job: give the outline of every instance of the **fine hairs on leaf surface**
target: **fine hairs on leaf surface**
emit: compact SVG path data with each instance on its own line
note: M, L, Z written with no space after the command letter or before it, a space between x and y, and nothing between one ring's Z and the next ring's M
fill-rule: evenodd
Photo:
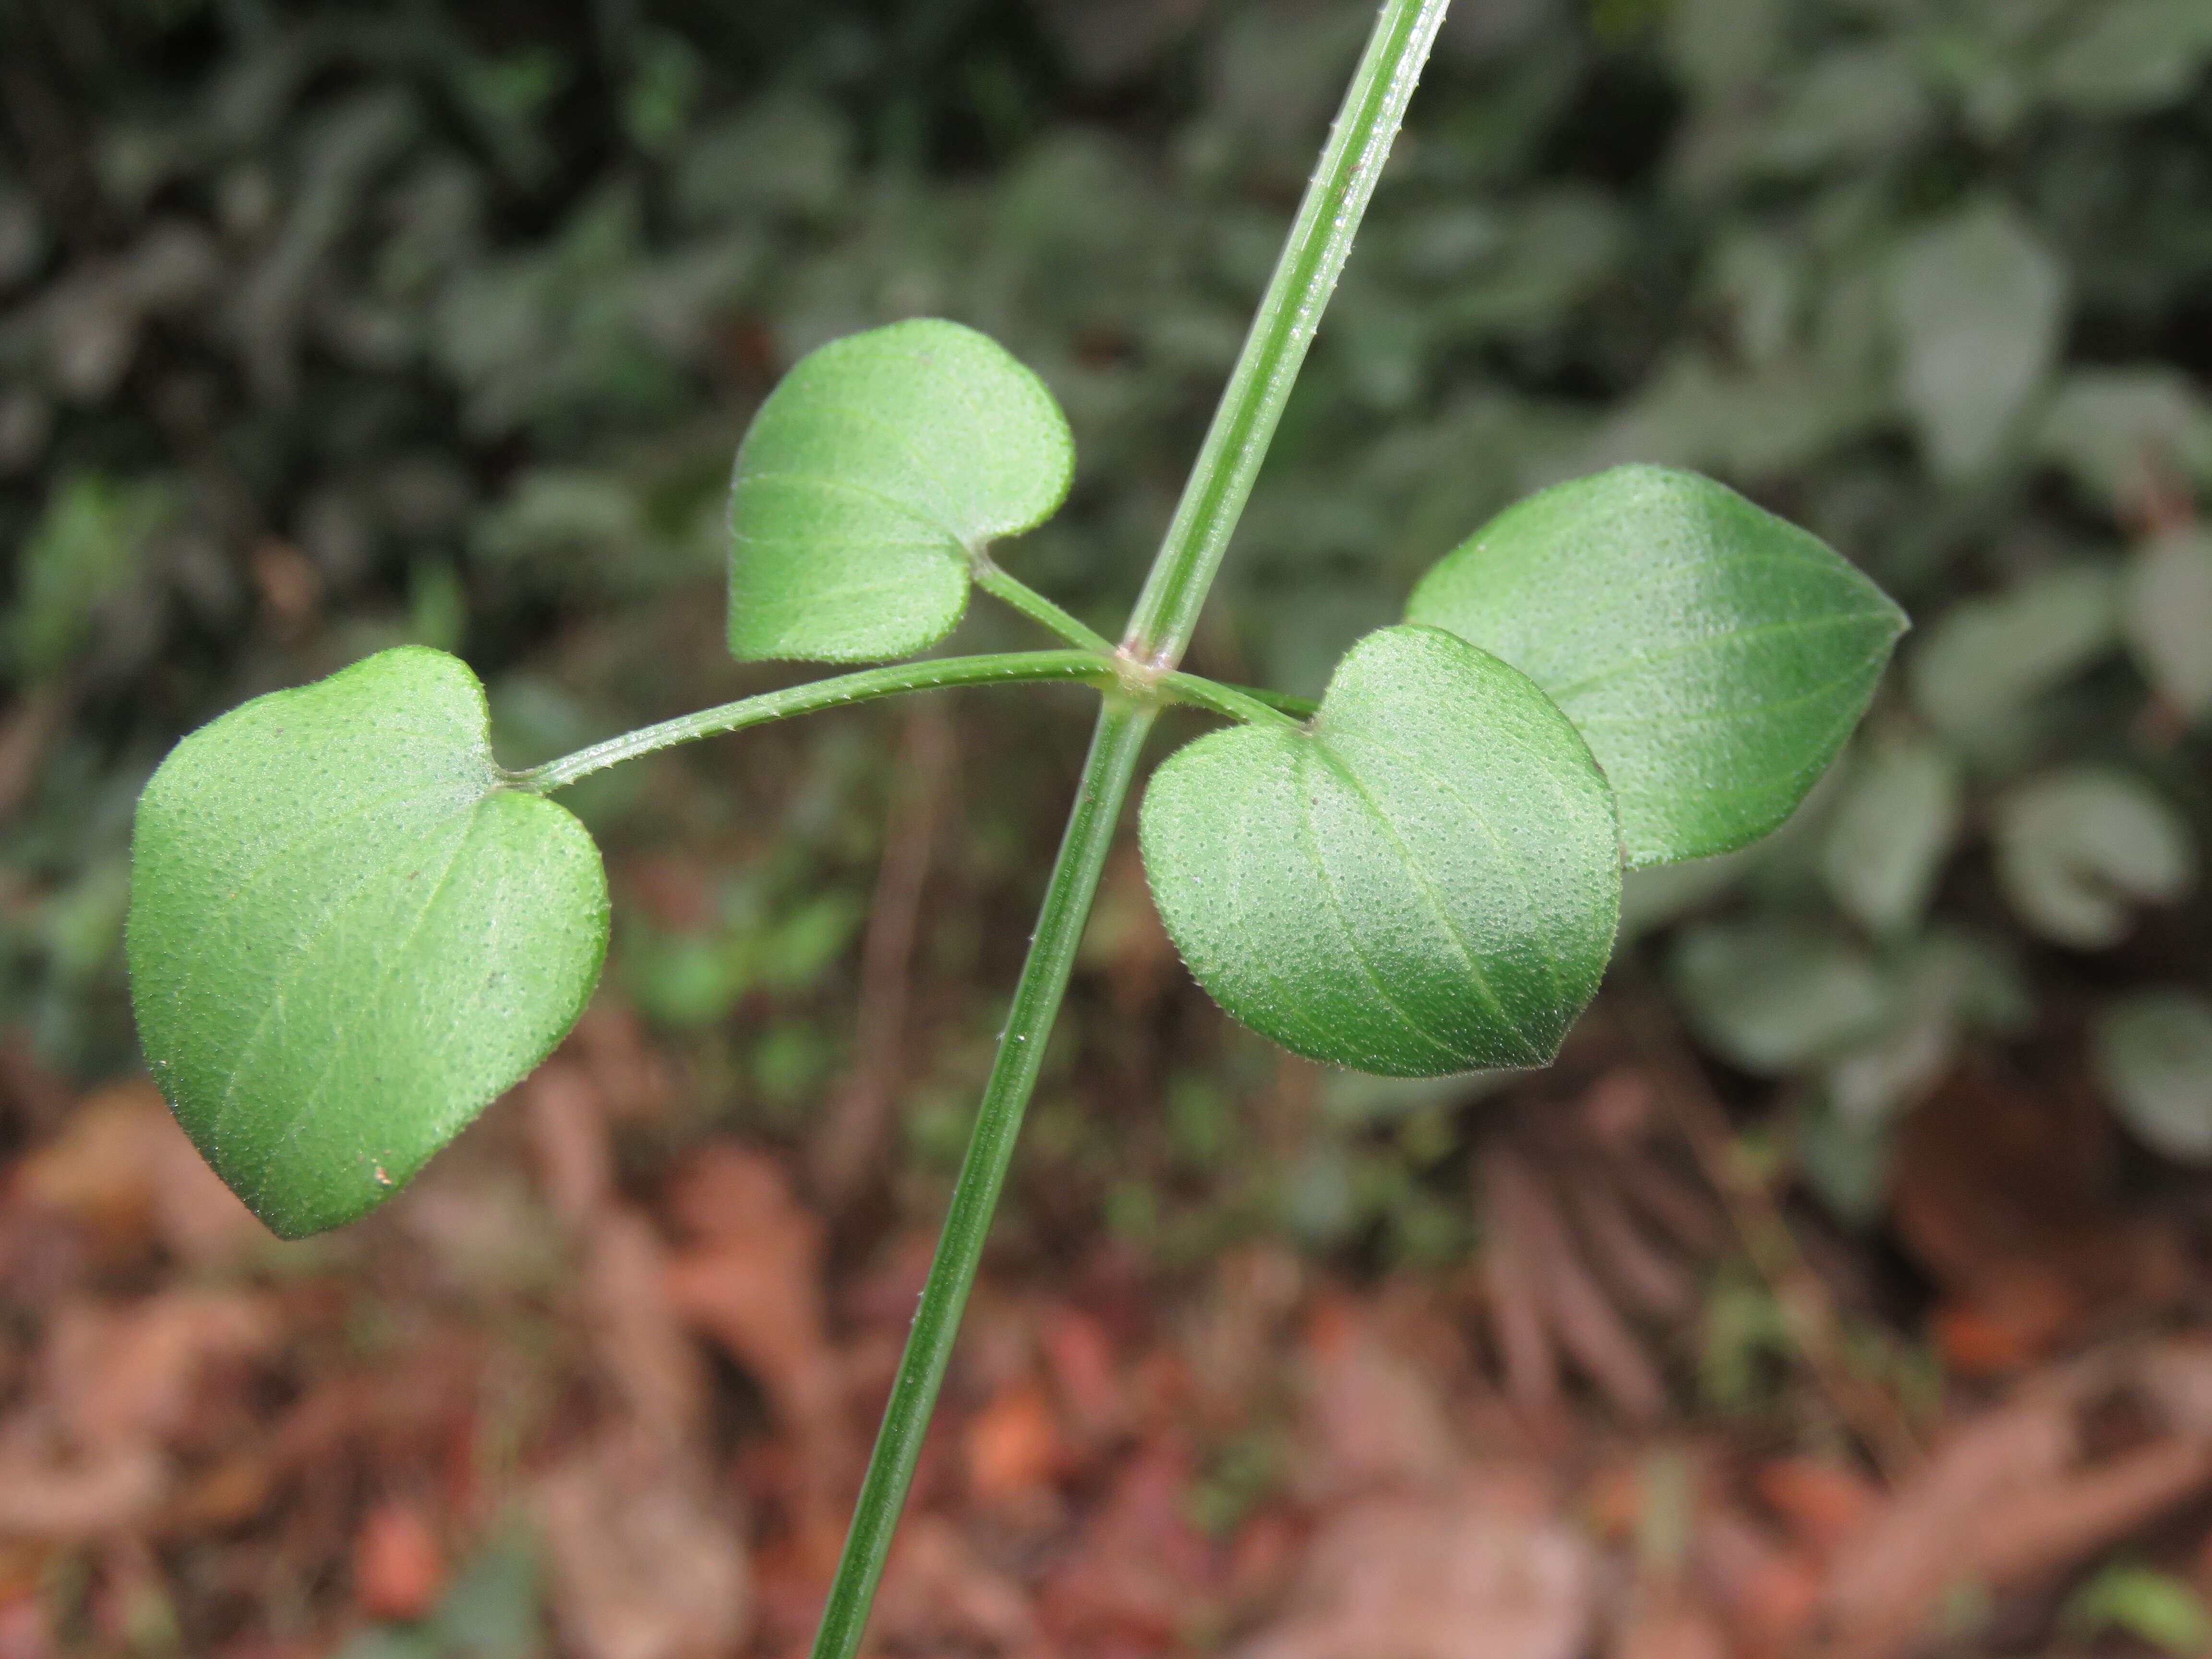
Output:
M340 1224L372 1208L562 1037L592 991L608 937L606 882L591 837L546 795L605 767L678 743L866 699L958 685L1080 682L1103 694L1088 758L817 1637L815 1659L855 1654L1020 1127L1152 722L1173 702L1231 720L1160 765L1142 802L1140 846L1163 919L1196 977L1231 1014L1303 1055L1389 1075L1546 1065L1600 982L1620 922L1623 869L1740 848L1781 822L1834 756L1864 708L1905 618L1868 580L1814 538L1696 475L1633 466L1557 486L1501 514L1420 583L1407 620L1356 643L1315 713L1177 669L1442 19L1444 0L1386 0L1120 649L992 563L989 544L1042 523L1065 497L1073 467L1068 424L1041 380L989 338L949 320L909 319L830 343L802 359L762 405L738 452L732 493L728 643L735 657L851 663L912 655L945 638L979 585L1073 647L866 668L678 717L511 775L492 763L482 688L459 659L416 647L384 652L315 684L256 699L185 739L149 784L135 823L129 954L141 1039L155 1074L197 1146L259 1216L288 1237Z
M763 404L739 449L731 499L730 649L737 658L859 662L906 655L937 642L964 611L974 563L989 541L1035 527L1059 507L1073 475L1073 447L1065 416L1037 377L989 338L956 323L924 318L836 340L800 360Z
M1422 1076L1547 1063L1604 971L1618 920L1620 884L1613 801L1586 744L1555 705L1522 673L1439 629L1401 625L1366 635L1342 660L1310 730L1251 726L1216 732L1186 746L1156 770L1142 804L1142 851L1162 917L1196 978L1231 1013L1279 1043L1310 1058L1388 1075Z
M491 761L483 689L458 659L417 647L382 652L317 684L258 698L179 743L152 778L137 807L127 944L135 1013L145 1055L181 1123L218 1174L278 1234L293 1238L353 1219L392 1194L493 1098L528 1073L574 1023L596 980L607 939L608 896L597 847L564 807L506 787Z
M1870 580L1813 536L1698 474L1632 465L1553 486L1507 509L1436 566L1414 589L1407 620L1443 627L1520 668L1565 710L1589 743L1618 798L1623 839L1631 868L1713 854L1746 845L1779 824L1838 753L1868 703L1905 617Z

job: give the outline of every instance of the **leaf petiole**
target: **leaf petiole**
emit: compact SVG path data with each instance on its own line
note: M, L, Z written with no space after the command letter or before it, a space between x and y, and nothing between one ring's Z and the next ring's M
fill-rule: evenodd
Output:
M969 554L969 570L975 585L1080 649L1103 654L1112 652L1112 644L1053 600L1027 586L1000 567L985 550L975 550Z
M927 659L860 671L738 700L623 734L508 777L510 787L536 793L549 793L617 763L691 741L801 714L903 693L957 686L1048 681L1109 684L1115 679L1112 662L1093 651L1056 650Z
M1261 692L1226 685L1177 671L1160 678L1159 687L1173 701L1188 703L1243 723L1295 729L1315 706L1279 694ZM1283 704L1304 704L1304 708L1295 714Z
M1225 684L1188 674L1139 668L1134 678L1139 682L1155 684L1168 694L1167 701L1188 703L1245 723L1276 724L1279 713L1296 722L1310 718L1320 707L1316 701L1266 689ZM1024 584L997 565L986 548L970 553L970 570L975 584L1077 647L1130 661L1128 657L1054 601Z
M1205 684L1230 691L1280 712L1300 722L1309 720L1318 713L1320 707L1318 700L1266 688L1226 684L1205 680Z
M795 716L891 696L953 687L1044 682L1072 682L1121 692L1125 700L1153 707L1170 702L1188 703L1240 721L1276 726L1291 725L1313 705L1285 695L1226 686L1188 673L1169 673L1147 683L1130 678L1124 665L1100 639L1097 649L1035 651L927 659L870 669L747 697L624 733L532 769L505 775L507 787L532 794L546 795L616 764L692 741Z

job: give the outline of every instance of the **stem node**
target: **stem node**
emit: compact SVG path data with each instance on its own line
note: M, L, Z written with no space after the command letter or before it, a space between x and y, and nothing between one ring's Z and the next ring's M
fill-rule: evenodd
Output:
M812 1650L812 1659L851 1659L858 1646L1036 1075L1142 746L1164 693L1240 718L1297 726L1293 717L1250 695L1176 672L1328 298L1333 290L1444 12L1448 0L1384 0L1317 168L1119 650L982 558L976 581L1076 644L1091 647L1111 677L1078 793L953 1196Z

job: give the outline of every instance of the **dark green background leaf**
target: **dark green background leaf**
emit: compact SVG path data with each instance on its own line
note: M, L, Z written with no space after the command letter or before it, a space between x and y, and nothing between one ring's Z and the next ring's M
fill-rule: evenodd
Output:
M2101 1091L2124 1123L2148 1145L2177 1161L2201 1164L2212 1161L2212 1002L2197 992L2175 986L2152 986L2130 993L2102 1008L2092 1022L2090 1054Z
M577 820L553 802L503 787L488 746L484 695L465 664L436 651L406 647L381 653L319 683L257 698L183 740L157 771L140 802L135 828L128 949L140 1038L155 1075L189 1134L227 1182L277 1233L293 1238L356 1218L393 1192L495 1097L529 1072L571 1026L595 982L607 937L607 893L597 848Z
M1583 733L1618 797L1623 839L1632 867L1721 853L1747 844L1781 823L1833 758L1863 710L1906 618L1868 579L1819 540L1711 480L1672 469L1633 465L1554 486L1508 509L1437 564L1414 590L1407 618L1444 628L1514 664L1551 695Z
M1344 658L1310 731L1250 726L1211 733L1170 757L1150 781L1141 814L1143 854L1160 915L1197 979L1236 1018L1303 1055L1384 1074L1417 1076L1547 1062L1601 978L1616 930L1620 881L1613 799L1584 743L1535 685L1503 662L1437 629L1401 625L1369 635Z
M949 321L916 319L833 342L800 361L765 402L739 450L731 503L730 649L737 657L859 661L905 655L934 643L957 622L967 603L970 551L1039 524L1060 506L1073 475L1073 442L1065 419L1042 381L984 335Z
M2075 949L2102 949L2120 942L2134 927L2134 905L2172 903L2189 893L2197 880L2197 850L2188 822L2164 796L2128 771L2085 764L2045 770L2014 786L1994 803L1995 867L2002 888L2021 921L2034 933Z

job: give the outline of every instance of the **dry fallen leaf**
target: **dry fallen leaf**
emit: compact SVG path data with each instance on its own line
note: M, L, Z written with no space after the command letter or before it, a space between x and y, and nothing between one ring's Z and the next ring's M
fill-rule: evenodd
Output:
M535 1505L551 1565L551 1595L565 1639L581 1659L721 1659L738 1646L749 1626L751 1597L747 1554L738 1530L700 1486L695 1457L675 1454L647 1437L615 1434L574 1454L538 1483Z
M1322 1299L1306 1323L1301 1368L1306 1383L1299 1437L1299 1489L1310 1498L1343 1498L1391 1487L1424 1488L1455 1480L1466 1455L1430 1376L1382 1340L1360 1305L1341 1296Z
M532 1151L541 1185L556 1214L569 1226L579 1226L611 1202L614 1186L612 1155L607 1143L603 1099L583 1066L556 1060L540 1067L520 1087Z
M683 1328L684 1310L670 1284L666 1250L656 1230L642 1214L627 1208L611 1208L598 1214L588 1223L581 1280L587 1323L602 1372L612 1382L628 1421L671 1447L691 1439L702 1418L707 1385L701 1357Z
M0 1659L52 1659L59 1650L53 1638L45 1606L40 1598L27 1595L18 1599L0 1600Z
M781 1166L767 1157L725 1143L696 1152L670 1191L670 1207L691 1241L669 1255L662 1275L663 1292L680 1319L721 1347L758 1379L796 1453L799 1484L793 1497L805 1553L827 1569L841 1547L845 1501L860 1462L860 1449L846 1413L847 1369L829 1340L822 1280L822 1239L817 1220L795 1201Z
M1988 1375L2020 1369L2095 1325L2167 1299L2190 1281L2178 1237L2163 1220L2129 1213L2109 1200L2102 1185L2109 1153L2110 1124L2093 1102L2062 1091L2035 1091L1970 1070L1954 1076L1905 1121L1899 1136L1890 1182L1892 1212L1900 1237L1946 1294L1930 1328L1952 1366L1966 1374Z
M1729 1659L1730 1645L1718 1621L1684 1585L1670 1584L1639 1586L1607 1650L1612 1659Z
M104 1448L163 1439L184 1427L203 1374L210 1366L248 1359L274 1348L283 1334L273 1304L257 1296L179 1290L165 1291L129 1304L81 1300L64 1305L53 1317L45 1354L46 1392L72 1443L82 1448Z
M988 1652L1002 1659L1045 1659L1046 1653L1028 1597L1015 1581L981 1560L955 1525L941 1516L925 1513L907 1516L894 1541L871 1621L872 1640L894 1650L922 1654Z
M1650 1423L1665 1413L1664 1383L1639 1340L1595 1277L1544 1173L1516 1148L1503 1144L1491 1146L1484 1160L1486 1216L1493 1232L1487 1249L1493 1316L1510 1386L1516 1399L1530 1407L1547 1408L1557 1399L1556 1352L1570 1356L1631 1422Z
M370 1509L356 1529L353 1552L353 1579L356 1599L362 1612L372 1619L404 1621L422 1619L436 1602L447 1577L446 1555L432 1519L417 1503L390 1499Z
M169 1476L162 1459L152 1448L141 1443L117 1447L64 1462L48 1460L30 1449L0 1444L0 1537L81 1541L143 1522L161 1502Z
M1525 1481L1478 1474L1448 1493L1373 1498L1346 1506L1327 1520L1310 1552L1290 1608L1273 1626L1235 1650L1239 1659L1572 1659L1589 1644L1596 1595L1596 1565L1587 1541L1529 1501Z
M1038 1340L1041 1350L1073 1431L1086 1440L1100 1440L1117 1431L1125 1421L1127 1407L1113 1343L1103 1325L1093 1316L1077 1309L1063 1306L1053 1309L1042 1321Z
M1218 1261L1204 1294L1186 1316L1181 1350L1201 1414L1218 1425L1235 1425L1249 1416L1257 1403L1279 1387L1285 1326L1298 1305L1304 1286L1304 1273L1296 1257L1279 1246L1260 1245L1229 1251Z
M1163 1434L1138 1445L1117 1468L1107 1490L1046 1577L1038 1598L1040 1621L1048 1637L1072 1653L1176 1650L1188 1630L1213 1604L1221 1572L1218 1553L1191 1522L1188 1499L1193 1480L1192 1459L1179 1438Z
M1775 1659L1796 1652L1815 1618L1822 1592L1823 1571L1821 1562L1729 1506L1710 1504L1697 1519L1692 1556L1698 1580L1706 1587L1727 1626L1738 1659Z
M1039 1382L1024 1376L1002 1388L966 1423L962 1438L968 1493L975 1502L1001 1505L1027 1498L1048 1484L1068 1462L1069 1450L1050 1396Z
M1898 1652L1920 1635L1944 1594L1962 1584L1998 1586L2042 1578L2090 1558L2212 1484L2212 1428L2202 1409L2212 1387L2204 1349L2185 1342L2113 1351L2062 1373L2041 1375L2009 1401L1963 1424L1937 1446L1925 1468L1849 1537L1838 1554L1822 1599L1826 1653L1839 1659L1876 1659ZM2115 1411L2140 1426L2127 1445L2100 1456L2091 1422Z
M1805 1455L1769 1460L1754 1471L1752 1485L1758 1496L1783 1519L1796 1540L1817 1555L1828 1557L1870 1522L1884 1501L1880 1489L1867 1477L1838 1462Z
M1923 1469L1895 1493L1881 1514L1838 1555L1821 1599L1832 1650L1852 1655L1883 1655L1915 1634L1939 1599L1970 1565L1962 1544L1984 1516L2057 1475L2072 1452L2072 1427L2066 1403L2045 1391L2011 1403L1960 1426L1936 1448Z
M153 1238L194 1265L215 1265L267 1239L266 1231L198 1155L151 1083L141 1080L113 1085L90 1095L71 1112L61 1135L25 1158L18 1168L21 1192L34 1204L70 1216L114 1245Z
M672 1255L665 1271L669 1294L681 1315L755 1372L787 1421L795 1426L817 1424L842 1410L842 1378L828 1340L821 1288L822 1247L819 1224L793 1197L781 1165L764 1156L725 1143L702 1148L691 1156L670 1192L670 1208L691 1240Z

